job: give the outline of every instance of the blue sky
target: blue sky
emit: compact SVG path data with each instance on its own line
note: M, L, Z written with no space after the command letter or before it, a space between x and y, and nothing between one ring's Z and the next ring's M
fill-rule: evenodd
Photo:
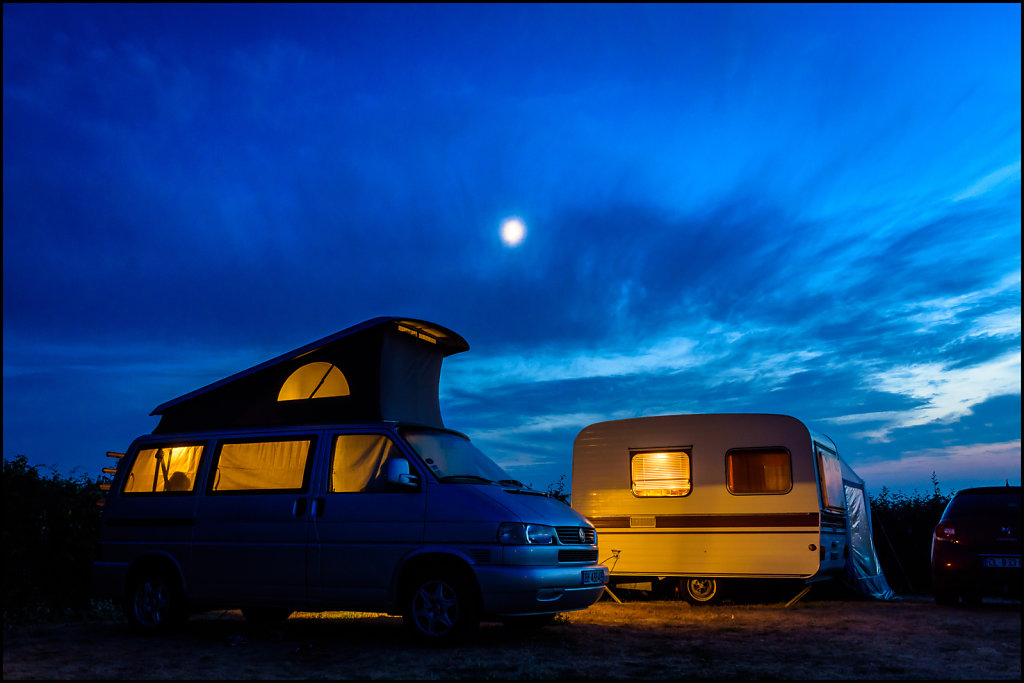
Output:
M570 472L573 438L592 422L645 415L706 412L775 412L795 415L831 437L871 490L930 491L933 471L943 490L1021 480L1020 5L223 5L4 5L4 144L4 457L23 454L33 463L98 475L106 450L119 450L157 424L149 411L163 402L369 318L393 314L435 321L465 336L472 350L445 360L441 384L442 414L516 476L542 489ZM501 242L498 226L510 215L523 219L527 236L514 248Z

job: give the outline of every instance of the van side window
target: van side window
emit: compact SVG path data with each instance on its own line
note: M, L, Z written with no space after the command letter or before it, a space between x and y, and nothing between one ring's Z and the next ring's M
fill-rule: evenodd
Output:
M393 457L403 458L401 453L389 437L379 434L343 434L336 437L332 454L330 491L339 493L358 492L380 492L392 490L386 483L386 462Z
M296 440L245 442L229 442L221 444L218 458L213 471L210 488L211 492L286 491L300 491L305 489L308 469L307 465L313 441L309 439Z
M741 494L781 494L789 492L792 487L791 457L788 449L779 448L745 449L731 449L726 453L728 490L732 493Z
M690 454L684 450L673 450L671 451L631 452L631 471L632 491L636 496L647 497L659 497L682 496L689 494L691 489L690 466Z
M189 493L194 487L200 459L203 451L203 445L191 445L189 446L169 446L141 449L137 454L121 491L127 494Z

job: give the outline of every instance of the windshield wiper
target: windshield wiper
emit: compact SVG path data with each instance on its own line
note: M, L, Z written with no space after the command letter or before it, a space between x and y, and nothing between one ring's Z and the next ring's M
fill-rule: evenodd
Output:
M448 475L439 478L439 482L460 481L467 481L485 483L489 484L496 483L492 480L476 475Z
M511 486L516 486L522 488L526 488L524 484L518 480L510 479L504 479L497 482L502 485Z

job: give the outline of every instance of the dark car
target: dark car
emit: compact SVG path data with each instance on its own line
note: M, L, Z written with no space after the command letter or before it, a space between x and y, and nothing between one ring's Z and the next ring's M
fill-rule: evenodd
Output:
M1021 514L1021 487L1015 486L970 488L960 491L951 499L934 531L931 553L932 578L935 601L940 604L956 604L961 597L965 603L978 603L982 596L1020 598L1021 574L1021 551L1020 536Z

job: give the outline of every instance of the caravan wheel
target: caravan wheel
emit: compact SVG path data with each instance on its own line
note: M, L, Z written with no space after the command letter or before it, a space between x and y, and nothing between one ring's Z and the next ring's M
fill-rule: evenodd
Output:
M720 587L718 582L715 578L695 577L681 579L680 593L682 597L691 604L696 605L708 605L717 603L720 598Z

